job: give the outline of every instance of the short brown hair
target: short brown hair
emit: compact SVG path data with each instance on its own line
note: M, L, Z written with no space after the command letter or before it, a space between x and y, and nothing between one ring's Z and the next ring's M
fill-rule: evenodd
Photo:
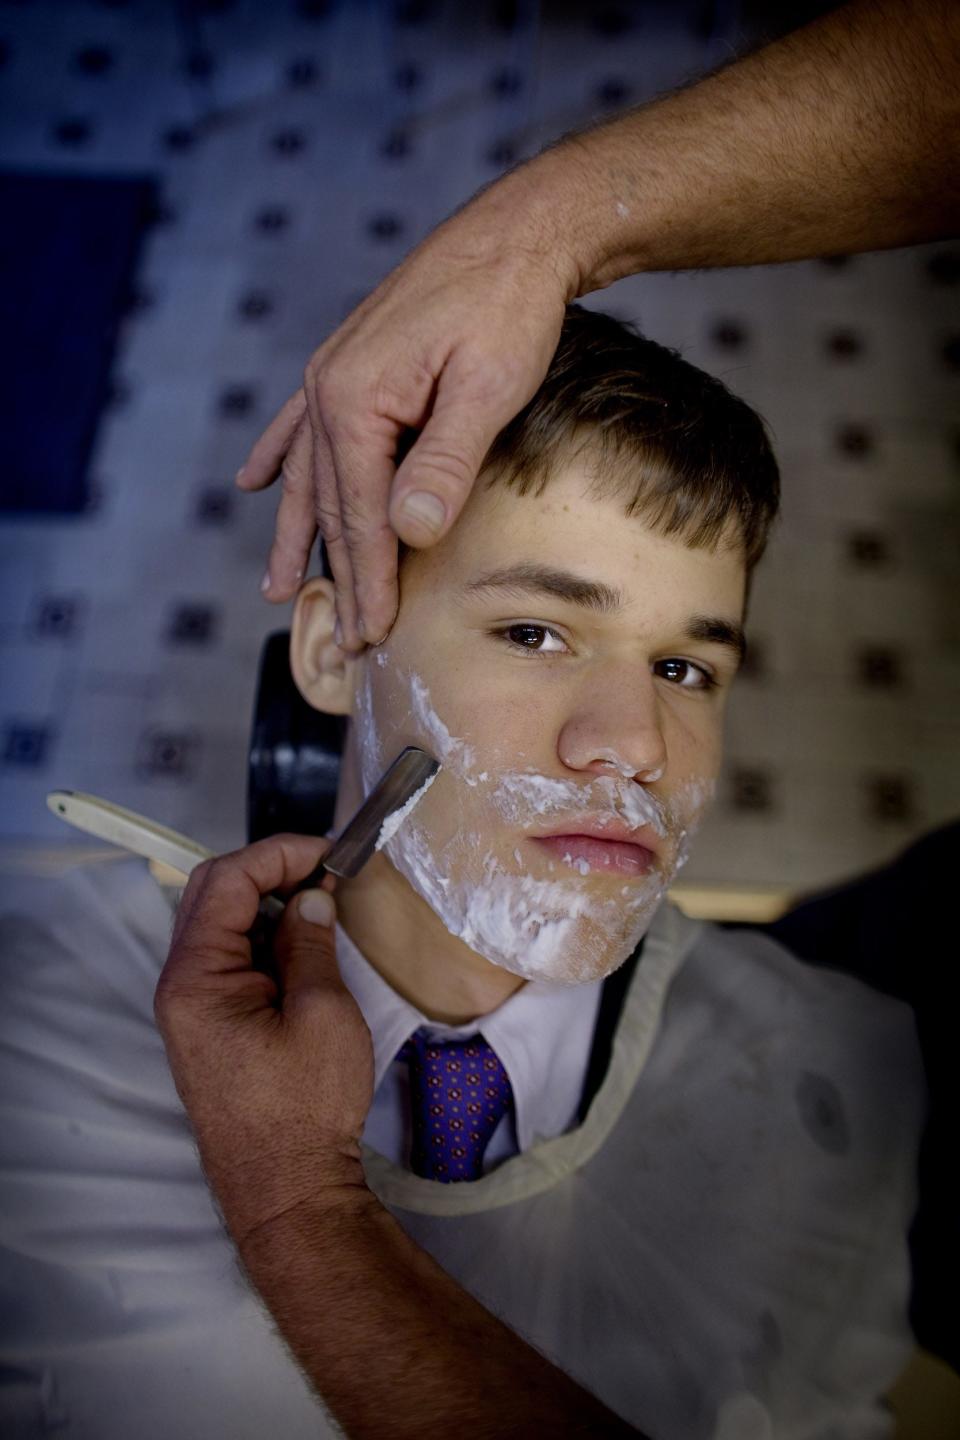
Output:
M661 534L678 536L692 547L715 548L731 521L738 531L748 577L763 553L779 504L779 471L763 419L719 381L681 358L678 352L642 336L636 327L576 304L568 305L557 349L537 394L495 438L481 468L486 489L501 482L521 494L541 494L559 465L585 450L595 463L597 493L627 494L626 516L638 515ZM398 464L417 436L411 431L397 454ZM400 563L412 547L399 543Z
M541 494L558 464L585 449L595 461L597 493L628 493L627 515L637 515L666 536L676 535L692 547L713 548L731 520L738 528L748 574L762 556L779 504L779 471L763 419L715 378L682 359L677 352L642 336L634 326L576 304L568 306L557 350L544 380L533 399L498 435L483 461L488 485L504 483L521 494Z

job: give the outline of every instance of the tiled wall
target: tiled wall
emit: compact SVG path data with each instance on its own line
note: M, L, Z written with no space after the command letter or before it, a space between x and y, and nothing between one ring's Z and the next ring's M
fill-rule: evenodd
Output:
M122 335L113 402L98 434L91 510L75 520L8 519L1 530L0 834L5 852L71 841L42 801L55 786L88 790L144 812L218 850L243 844L246 753L256 664L265 634L288 623L289 609L268 607L258 593L277 497L236 493L231 478L252 440L299 379L305 357L436 221L512 160L589 117L652 95L721 60L744 32L738 7L695 3L594 5L320 3L24 3L0 5L0 166L158 174L165 193ZM956 604L960 513L960 248L944 243L901 252L772 268L630 279L592 298L724 378L771 422L785 478L784 522L758 577L751 618L752 660L731 705L728 767L719 804L686 874L700 879L812 886L877 862L960 809L960 626Z

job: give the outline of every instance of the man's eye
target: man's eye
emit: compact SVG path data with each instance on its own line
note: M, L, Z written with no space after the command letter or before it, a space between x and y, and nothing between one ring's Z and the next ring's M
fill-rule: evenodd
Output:
M536 654L559 653L559 648L564 646L564 642L557 632L547 626L523 623L519 623L500 629L495 629L489 633L501 639L514 651ZM543 637L551 637L556 644L547 648L539 643Z
M687 660L671 658L654 663L654 672L683 688L706 690L715 688L717 682L707 671Z

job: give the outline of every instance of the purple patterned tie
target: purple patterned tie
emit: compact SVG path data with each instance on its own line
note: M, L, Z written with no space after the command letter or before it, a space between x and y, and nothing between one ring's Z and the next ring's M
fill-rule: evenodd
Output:
M483 1154L499 1122L514 1101L509 1077L495 1052L479 1032L463 1040L433 1041L419 1028L402 1046L396 1058L409 1062L413 1139L411 1161L414 1174L445 1183L481 1178Z

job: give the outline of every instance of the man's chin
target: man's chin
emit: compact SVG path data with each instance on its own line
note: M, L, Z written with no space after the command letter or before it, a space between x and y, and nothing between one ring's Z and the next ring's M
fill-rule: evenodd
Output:
M599 902L572 917L568 912L530 914L520 917L515 931L508 940L498 929L485 928L475 917L458 937L490 963L524 979L573 986L602 981L619 969L631 956L647 932L663 897L663 887L658 883L651 886L643 904L634 906L627 915L615 901Z
M631 954L646 931L666 888L659 869L635 878L596 871L582 877L565 865L555 876L516 871L494 856L475 849L463 856L463 873L442 873L425 833L414 826L392 838L384 849L393 864L451 934L484 959L518 977L571 985L589 983L613 973Z

